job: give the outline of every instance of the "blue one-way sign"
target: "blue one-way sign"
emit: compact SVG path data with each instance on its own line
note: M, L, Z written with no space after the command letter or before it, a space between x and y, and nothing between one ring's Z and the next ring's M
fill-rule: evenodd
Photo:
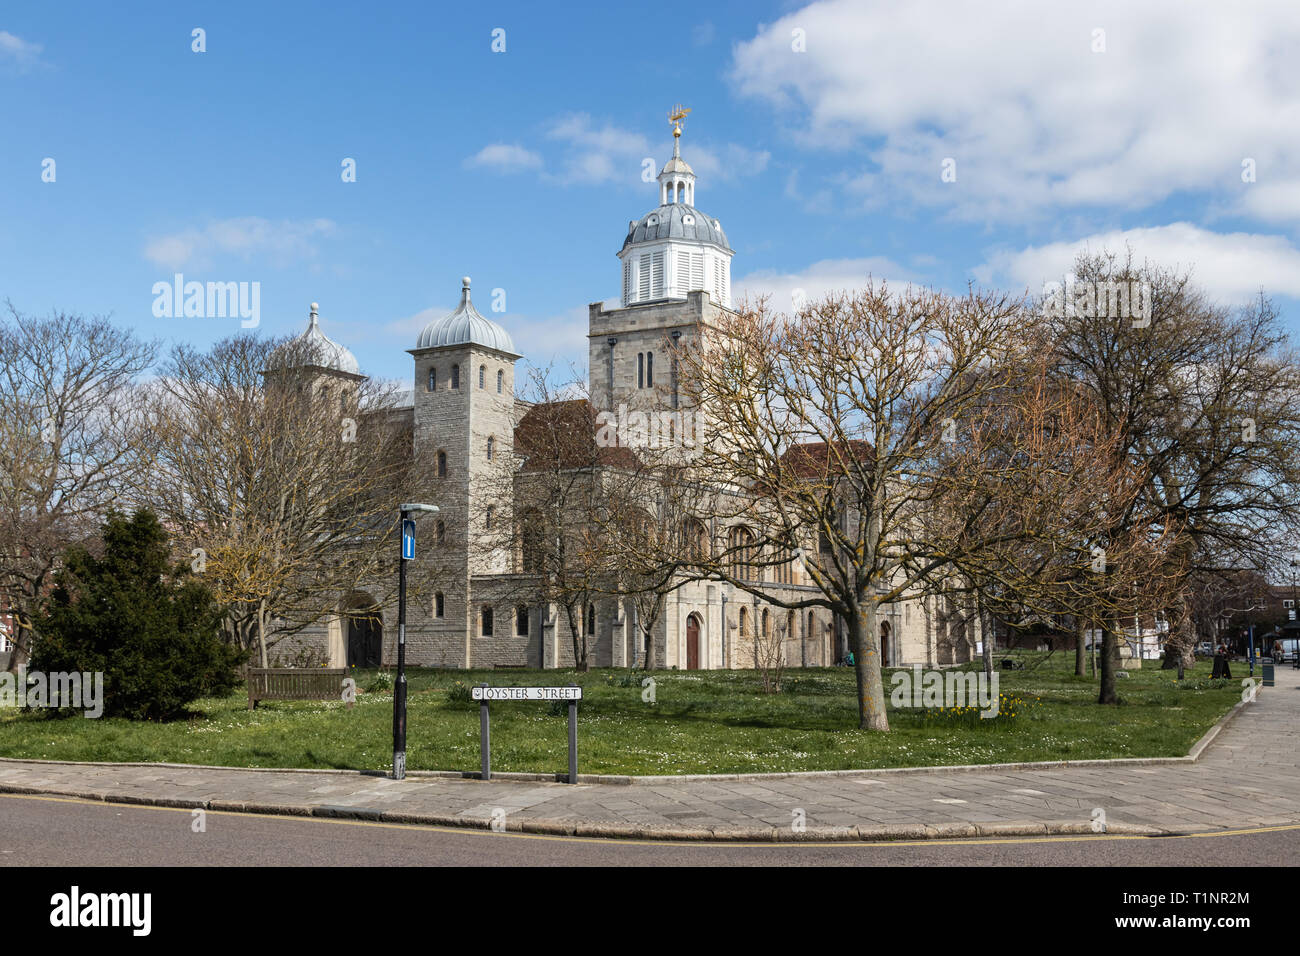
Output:
M412 560L415 555L415 523L414 519L402 519L402 560Z

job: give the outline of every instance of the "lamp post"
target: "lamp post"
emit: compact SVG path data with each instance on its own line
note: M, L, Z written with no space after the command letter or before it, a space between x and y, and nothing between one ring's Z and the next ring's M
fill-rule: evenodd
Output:
M1297 620L1300 620L1300 613L1297 613L1298 606L1296 602L1297 580L1297 569L1300 568L1300 563L1293 559L1290 563L1292 581L1293 598L1292 601L1292 611L1296 616ZM1296 639L1293 663L1293 669L1300 669L1300 634Z
M439 512L438 506L416 503L404 503L399 506L401 522L401 548L399 564L398 653L398 673L394 690L393 746L393 779L402 780L405 776L406 750L406 713L407 683L405 673L406 569L407 561L414 559L414 516Z

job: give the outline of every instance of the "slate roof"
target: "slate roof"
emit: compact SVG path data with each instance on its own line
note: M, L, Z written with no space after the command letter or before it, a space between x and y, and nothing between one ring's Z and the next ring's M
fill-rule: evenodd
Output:
M732 251L721 227L715 219L684 203L671 203L658 207L630 225L623 249L632 244L661 239L675 238L695 240L712 243L727 251Z

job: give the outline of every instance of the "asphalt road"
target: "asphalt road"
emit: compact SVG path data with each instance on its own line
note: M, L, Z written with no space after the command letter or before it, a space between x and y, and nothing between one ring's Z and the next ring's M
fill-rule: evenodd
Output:
M599 840L322 819L207 812L204 832L194 832L195 818L190 810L101 803L68 798L0 794L0 866L548 866L965 866L1293 866L1300 858L1300 826L1264 828L1203 835L1158 837L1086 836L868 844L730 844Z

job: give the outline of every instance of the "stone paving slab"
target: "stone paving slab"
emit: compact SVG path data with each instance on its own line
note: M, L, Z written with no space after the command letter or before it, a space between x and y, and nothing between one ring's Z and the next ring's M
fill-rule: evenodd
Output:
M0 792L53 794L116 802L486 828L496 823L508 830L585 836L733 840L887 840L1093 832L1094 809L1104 810L1108 832L1150 834L1300 824L1300 671L1278 668L1276 687L1266 689L1194 748L1195 759L1084 762L888 772L858 772L645 779L630 786L627 777L580 777L577 785L550 781L545 775L514 775L485 782L456 774L422 774L398 782L374 773L257 770L159 765L82 764L0 759ZM0 800L0 839L3 833L3 804Z

